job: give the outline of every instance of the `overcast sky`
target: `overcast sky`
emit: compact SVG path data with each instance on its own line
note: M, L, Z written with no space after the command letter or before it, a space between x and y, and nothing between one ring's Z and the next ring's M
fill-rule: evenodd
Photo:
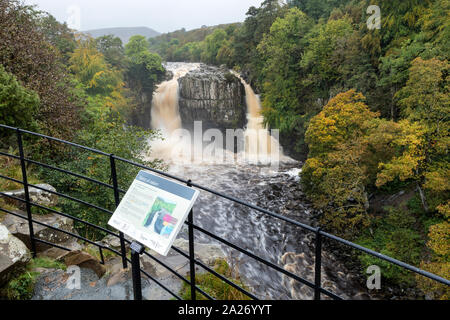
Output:
M263 0L25 0L25 4L36 4L41 10L49 12L59 21L66 22L73 27L79 25L81 31L101 28L118 27L131 27L146 26L162 33L178 30L182 28L189 30L201 27L203 25L215 25L225 23L240 22L244 21L246 12L250 6L259 6Z

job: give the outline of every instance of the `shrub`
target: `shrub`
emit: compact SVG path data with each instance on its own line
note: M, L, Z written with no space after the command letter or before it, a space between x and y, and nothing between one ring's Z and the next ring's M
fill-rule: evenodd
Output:
M196 275L196 285L210 295L219 300L250 300L250 298L238 290L223 281L214 275L209 273ZM227 261L223 259L217 259L215 263L214 269L217 273L221 274L236 284L248 291L248 289L241 281L237 272L233 272L232 268L228 265ZM181 292L181 297L185 300L191 300L191 287L186 283L184 283ZM199 293L197 293L197 300L206 300L208 299Z

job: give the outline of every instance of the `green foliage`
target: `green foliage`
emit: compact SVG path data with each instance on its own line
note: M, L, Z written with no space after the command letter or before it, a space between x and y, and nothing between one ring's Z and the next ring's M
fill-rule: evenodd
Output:
M288 11L284 18L279 18L273 23L269 33L265 36L259 45L258 49L264 62L263 73L265 81L264 84L263 113L266 122L272 127L280 129L282 133L287 132L291 132L296 125L300 122L307 111L307 106L301 104L304 93L301 83L302 71L298 63L304 53L304 49L306 42L306 36L312 26L312 21L303 13L295 8Z
M417 218L409 212L393 208L387 208L387 216L374 218L371 224L371 228L374 232L365 232L357 241L357 243L371 249L394 258L412 265L419 266L422 255L422 249L424 242L422 237L416 229ZM397 266L372 256L363 253L359 258L364 271L371 265L378 265L381 269L382 276L390 283L405 286L412 286L415 282L415 278L413 273Z
M27 271L9 282L5 290L7 293L6 295L9 300L30 300L32 297L35 283L35 279L38 273L29 272Z
M15 127L18 127L31 130L37 130L37 125L35 118L39 105L39 97L34 91L28 90L22 86L14 75L7 73L2 65L0 65L0 123Z
M217 62L217 56L220 49L225 42L227 37L227 33L223 30L221 29L217 29L210 35L206 37L205 42L205 49L202 54L201 58L203 59L201 60L207 62L205 63L216 64Z
M219 300L227 301L232 300L250 300L250 298L242 293L242 292L232 287L212 274L208 273L196 275L196 285L210 295ZM243 288L247 290L249 289L239 280L239 275L236 274L224 259L219 259L215 261L214 270L218 273L223 275L228 279ZM191 300L191 286L184 282L180 295L183 300ZM199 293L196 296L198 300L206 300L208 299Z
M18 160L5 156L0 156L0 174L20 181L22 178L22 171L20 163ZM22 184L11 181L4 179L0 179L0 191L6 191L15 190L23 188ZM27 179L30 184L37 184L41 183L30 166L27 170ZM8 153L14 155L18 155L18 151L11 148L8 151Z
M24 272L19 274L9 281L7 285L2 289L1 295L5 297L10 300L29 300L33 297L34 289L37 279L40 274L39 272L33 271L39 268L59 269L66 270L66 265L60 262L54 260L47 257L41 257L32 260L28 263L26 267Z
M109 153L153 167L164 169L160 161L143 161L139 155L149 153L148 141L157 137L155 133L134 127L123 128L123 122L116 118L111 111L105 110L101 111L94 111L93 119L104 119L104 121L95 121L87 128L79 132L76 142ZM41 175L42 179L55 187L58 191L66 193L74 197L113 211L115 202L113 191L100 185L85 181L69 175L51 171L41 168ZM111 184L110 158L74 149L70 149L63 160L58 161L57 166L66 170L86 175L97 180ZM87 221L107 228L107 222L111 216L107 214L83 205L65 200L61 202L60 206L63 210ZM126 190L137 175L139 168L117 161L118 182L121 188ZM97 241L106 235L82 224L75 224L78 231L84 236ZM112 117L109 121L105 121L108 117Z
M16 0L0 0L0 63L8 73L13 74L22 86L29 90L33 90L39 95L40 103L34 118L39 124L39 129L43 132L50 135L70 139L79 127L80 123L78 115L82 103L72 91L71 78L61 59L61 54L50 41L57 45L58 32L51 27L46 27L42 19L42 14Z
M44 257L40 257L33 259L32 259L27 268L31 270L38 268L56 269L60 269L66 271L67 267L64 263L57 261L48 257L42 256Z

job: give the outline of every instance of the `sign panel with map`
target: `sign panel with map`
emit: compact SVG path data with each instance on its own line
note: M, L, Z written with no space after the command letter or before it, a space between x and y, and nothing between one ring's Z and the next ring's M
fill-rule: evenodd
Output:
M199 194L199 191L175 182L160 177L152 174L146 171L140 171L108 223L110 225L160 254L166 256L170 249Z

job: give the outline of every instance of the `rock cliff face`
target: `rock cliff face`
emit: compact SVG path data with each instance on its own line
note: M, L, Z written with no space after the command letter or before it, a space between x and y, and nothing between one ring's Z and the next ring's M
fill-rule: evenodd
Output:
M192 130L195 121L203 121L203 130L211 128L216 128L221 130L230 129L243 128L247 122L246 115L245 89L239 79L230 73L227 69L214 67L201 64L199 69L189 72L186 76L179 79L179 110L182 121L183 128Z

